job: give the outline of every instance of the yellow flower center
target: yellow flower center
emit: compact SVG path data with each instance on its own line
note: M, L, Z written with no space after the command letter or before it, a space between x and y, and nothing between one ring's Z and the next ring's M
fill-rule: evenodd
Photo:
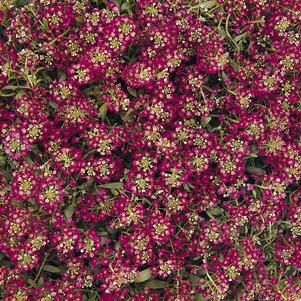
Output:
M20 190L27 192L31 190L32 189L32 185L30 180L26 179L23 179L20 184Z

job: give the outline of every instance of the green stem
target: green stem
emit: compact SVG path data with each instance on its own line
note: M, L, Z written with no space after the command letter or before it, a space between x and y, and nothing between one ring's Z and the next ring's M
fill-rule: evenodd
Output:
M37 274L34 280L35 284L36 283L40 276L42 270L49 255L48 253L44 258L42 263L41 264Z
M231 41L234 45L237 51L239 51L240 50L237 44L230 34L228 29L229 21L231 15L229 14L227 17L226 21L225 30L227 35Z
M220 293L220 289L219 288L215 283L211 277L208 272L208 270L206 270L206 274L211 283L212 283L219 293Z

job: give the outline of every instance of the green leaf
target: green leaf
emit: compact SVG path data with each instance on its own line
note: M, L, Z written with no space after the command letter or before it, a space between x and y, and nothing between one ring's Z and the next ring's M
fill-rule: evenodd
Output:
M52 108L57 109L59 107L58 104L53 101L50 101L49 104Z
M4 13L2 18L2 22L0 22L0 25L5 26L7 25L5 24L7 19L7 13L5 8L4 7L0 9L1 12Z
M122 3L123 1L123 0L114 0L114 2L118 4L119 7Z
M6 157L4 156L0 156L0 166L4 166L6 162Z
M247 160L251 158L256 158L259 156L257 154L253 153L250 154L243 159L246 160Z
M152 275L151 269L149 268L147 269L146 269L140 272L138 276L134 279L134 282L139 283L144 282L150 279Z
M114 196L118 196L119 194L118 190L114 189L109 190L111 191L111 192Z
M132 17L132 8L130 4L125 2L121 5L121 11L126 11L130 17L131 15Z
M196 301L205 301L210 300L208 298L204 298L203 296L199 294L195 294L194 299Z
M94 301L99 300L98 293L98 291L94 291L90 290L88 299L86 300L90 301Z
M37 206L38 208L37 203L35 199L28 199L28 203L32 206L30 207L34 207L37 208Z
M102 104L99 110L98 115L100 118L104 120L106 116L107 112L107 110L108 102L107 104L106 102Z
M104 231L97 231L97 234L102 237L108 236L108 233Z
M154 289L160 289L164 288L169 284L165 281L163 281L154 279L149 281L148 280L145 284L146 289L147 288Z
M127 87L127 91L128 91L130 95L136 97L137 95L137 94L136 90L133 89L129 87Z
M198 284L199 282L202 278L196 275L192 274L190 274L189 277L190 281L194 284Z
M6 93L6 94L1 92L0 90L0 96L3 97L10 97L15 95L15 93L11 92L13 93Z
M37 143L33 143L35 144L32 144L32 152L37 155L40 151L39 149L39 145Z
M114 246L117 251L120 250L121 246L121 243L119 241L115 241Z
M3 172L5 180L8 182L12 181L13 177L12 178L12 174L10 170L4 170Z
M74 199L73 201L64 211L64 213L67 219L70 219L73 215L76 205L76 201Z
M0 254L0 261L4 259L5 257L5 255L4 254Z
M18 89L20 87L13 85L9 85L4 87L3 87L1 91L6 90L10 90L14 91Z
M261 175L262 175L266 172L262 169L254 166L247 166L246 168L246 172L247 171L250 173Z
M209 9L215 7L217 5L217 1L215 0L210 0L212 1L208 1L201 3L200 7L201 6L203 8Z
M44 284L44 278L42 277L40 277L37 284L38 284L38 287L42 287Z
M84 21L84 17L82 16L76 16L76 18L75 18L78 23L82 23Z
M46 18L43 18L41 22L44 28L47 30L49 29L48 22Z
M245 32L235 37L234 40L237 42L246 37L247 35L247 33Z
M189 191L190 191L190 189L188 185L187 184L186 182L183 186L184 190Z
M34 164L33 160L28 156L26 156L25 159L27 163L31 166L35 165Z
M38 287L34 280L33 280L29 278L30 279L27 279L28 284L34 288L37 288Z
M62 267L58 267L50 265L44 265L43 268L43 270L49 272L57 274L62 272L66 269Z
M102 188L113 189L121 189L123 187L123 183L121 182L111 182L113 183L101 184L98 186Z
M31 1L29 0L17 0L16 3L17 6L20 7L25 5L29 3Z
M225 81L226 81L228 77L227 78L227 74L223 71L222 70L221 75L222 79Z
M93 188L92 187L95 181L94 179L90 179L85 183L82 185L87 189Z
M214 208L212 209L206 211L206 212L212 215L216 216L221 215L224 211L224 209L222 208Z
M22 91L20 91L16 94L15 99L19 100L17 99L19 99L24 95L22 94L26 94Z
M217 5L217 1L216 0L213 0L209 1L203 2L197 5L190 8L190 10L195 9L210 9L216 6Z
M257 193L255 189L253 189L252 192L253 197L256 198L257 197Z
M130 109L126 112L122 112L120 115L120 116L124 122L128 122L130 120L131 116L131 115L134 111L132 108Z
M61 71L58 72L59 78L60 83L61 81L65 81L67 78L67 76L65 72Z
M205 128L209 123L211 121L211 117L207 117L201 120L201 126Z

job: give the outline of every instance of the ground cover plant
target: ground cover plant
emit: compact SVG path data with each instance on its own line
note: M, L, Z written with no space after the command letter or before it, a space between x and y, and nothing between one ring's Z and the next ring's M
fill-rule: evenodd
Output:
M301 297L301 207L301 158L300 41L301 0L168 0L117 0L113 2L105 0L0 0L0 301L111 301L118 300L145 301L207 301L298 301Z

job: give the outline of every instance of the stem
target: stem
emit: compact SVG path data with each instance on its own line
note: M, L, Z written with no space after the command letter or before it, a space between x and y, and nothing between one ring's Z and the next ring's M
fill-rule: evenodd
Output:
M39 278L44 265L45 265L45 263L49 255L50 254L46 254L46 255L43 260L41 265L35 278L34 280L35 284Z
M208 270L206 270L206 274L211 283L212 283L219 293L221 293L219 288L215 283L211 277L208 272Z
M239 51L240 50L237 44L230 34L228 30L229 20L231 15L229 14L227 17L226 21L225 30L227 35L231 41L234 45L237 51Z
M69 28L60 35L51 41L49 44L50 45L54 44L57 40L66 35L70 30L70 28Z
M256 184L253 185L255 186L262 189L269 189L269 187Z

